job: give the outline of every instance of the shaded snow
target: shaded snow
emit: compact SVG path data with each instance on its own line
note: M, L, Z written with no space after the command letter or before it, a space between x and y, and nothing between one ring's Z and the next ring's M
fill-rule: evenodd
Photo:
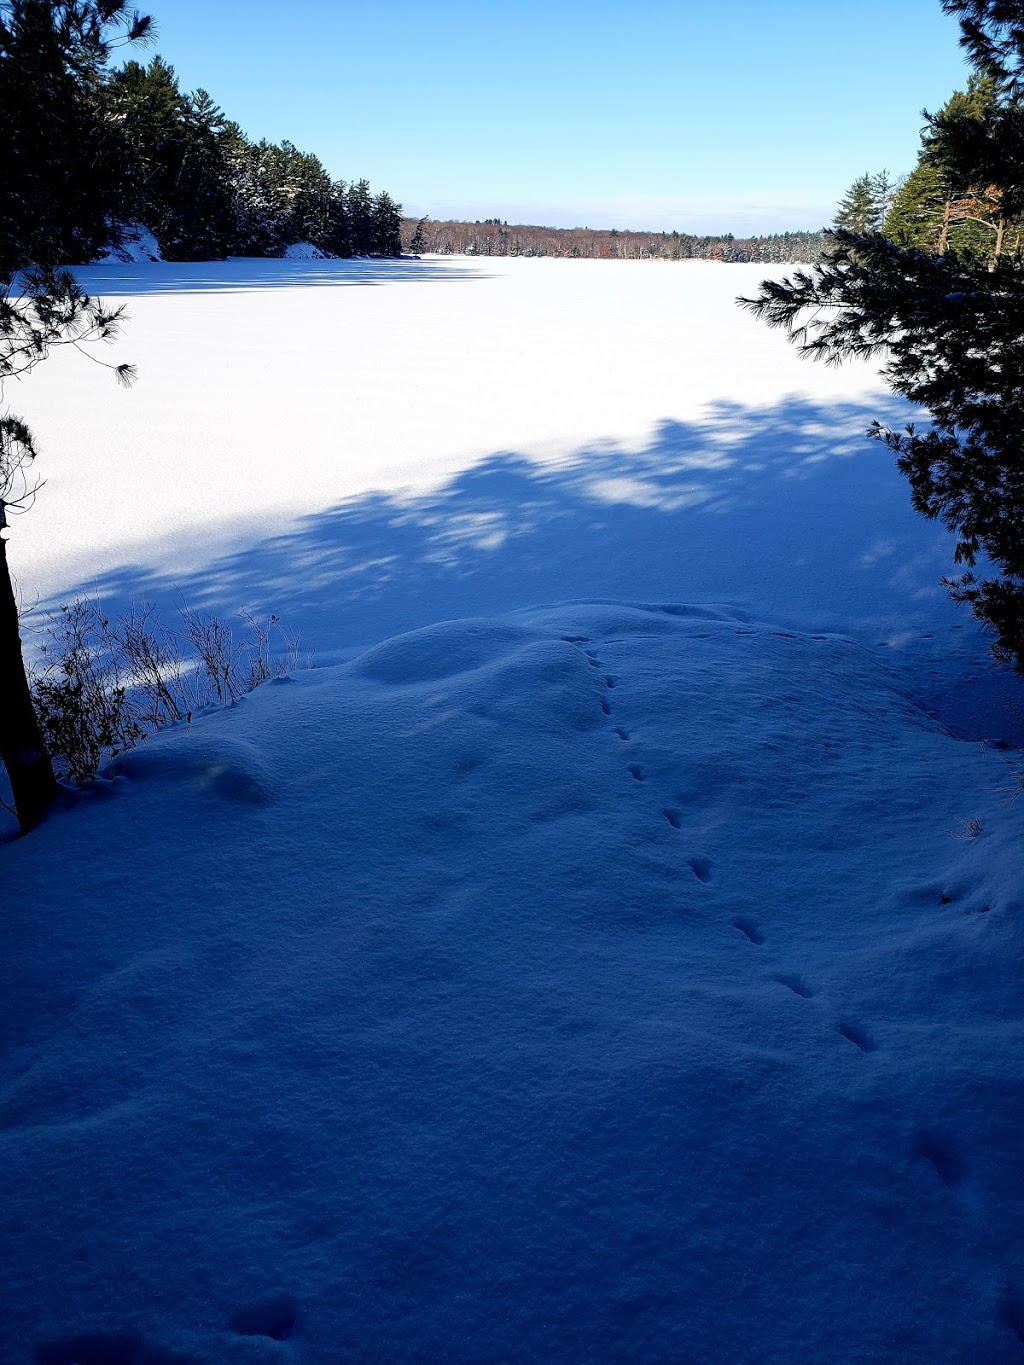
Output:
M150 229L139 223L127 223L120 226L120 240L116 246L110 245L102 251L96 265L102 266L162 262L162 254L158 241ZM101 275L96 282L99 288L103 288L103 278Z
M28 1361L33 1345L87 1331L136 1330L150 1343L202 1362L385 1360L1011 1361L1020 1348L1004 1313L1024 1292L1018 1235L1024 1196L1019 1154L1024 906L1018 874L1023 810L1000 803L1001 758L952 739L915 707L884 662L842 636L796 634L719 609L591 604L437 625L377 646L347 666L307 673L147 746L115 782L4 854L8 951L0 994L8 1021L0 1110L8 1262L5 1358ZM288 1356L239 1331L237 1313L284 1297L295 1312ZM63 875L48 882L41 952L38 872L59 858ZM949 838L966 816L982 822L977 839Z

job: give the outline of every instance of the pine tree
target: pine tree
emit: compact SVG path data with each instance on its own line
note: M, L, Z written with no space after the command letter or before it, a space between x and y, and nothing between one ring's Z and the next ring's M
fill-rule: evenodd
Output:
M882 226L883 232L888 238L925 251L937 250L940 238L945 205L949 197L948 188L941 173L936 167L920 162L906 178L895 198Z
M835 226L859 233L864 233L874 230L872 225L875 217L875 203L870 174L866 173L856 179L839 204L833 221Z
M330 210L327 241L327 248L333 255L343 258L350 258L353 253L351 223L348 215L347 200L347 188L345 180L335 180L331 187Z
M425 225L427 221L426 217L422 217L418 222L409 243L409 252L415 255L421 254L426 251Z
M0 203L0 382L25 375L55 347L112 336L120 317L83 293L70 273L59 268L63 260L89 257L106 238L115 193L117 137L103 115L103 72L114 42L144 40L151 24L114 0L0 0L0 181L5 191ZM6 769L21 830L34 828L54 800L58 789L34 711L24 666L16 602L7 559L8 513L29 506L35 491L28 470L36 452L31 432L21 419L7 411L0 414L0 759ZM129 367L118 367L118 377L128 381Z
M874 174L866 173L855 180L839 204L833 222L834 226L858 233L880 232L894 200L898 188L886 169Z
M131 60L110 80L107 99L121 130L125 149L119 217L141 221L154 232L166 259L220 258L228 253L237 231L226 136L228 126L223 114L204 89L185 96L180 90L174 69L157 55L146 68Z
M120 129L107 116L105 104L105 67L111 41L144 41L150 26L149 19L134 19L123 0L76 4L73 0L0 0L0 260L27 258L63 262L90 260L109 237L108 218L122 170Z
M1018 134L1012 133L1002 146L990 146L994 123L999 121L997 88L991 77L976 71L969 79L967 90L955 92L937 114L928 115L917 165L897 194L883 225L886 236L941 255L948 250L989 259L1001 254L1007 230L1019 215L1019 207L1005 205L988 197L988 189L999 177L1004 179Z
M350 226L352 249L354 255L360 256L373 254L375 243L372 200L368 181L363 179L350 185L346 195L346 208Z
M381 256L401 256L401 206L396 203L387 192L382 192L374 198L372 205L373 233L373 254Z
M956 537L955 560L968 571L945 581L955 600L969 603L976 617L995 634L995 657L1024 674L1024 388L1024 263L1018 245L1007 242L1006 223L1024 202L1024 134L1021 72L1024 67L1024 4L1019 0L942 0L946 11L962 15L962 42L977 63L979 82L990 83L983 107L965 113L962 106L929 120L930 136L944 144L928 163L943 175L946 188L978 203L984 195L1003 228L984 225L988 249L958 248L947 223L946 240L927 251L908 243L838 229L823 262L784 281L765 281L757 298L740 301L770 325L784 328L805 354L835 363L851 356L886 355L882 373L893 390L929 409L931 426L923 430L912 424L898 434L876 423L871 431L895 453L899 469L909 479L914 507L927 517L940 519ZM979 580L973 571L982 556L995 566L996 574Z

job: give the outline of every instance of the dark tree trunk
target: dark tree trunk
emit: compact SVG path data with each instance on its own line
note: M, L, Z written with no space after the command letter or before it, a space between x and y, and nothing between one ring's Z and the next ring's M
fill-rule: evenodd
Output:
M37 825L57 796L59 790L34 711L24 666L16 602L7 561L5 540L0 535L0 757L7 772L21 829L24 833Z

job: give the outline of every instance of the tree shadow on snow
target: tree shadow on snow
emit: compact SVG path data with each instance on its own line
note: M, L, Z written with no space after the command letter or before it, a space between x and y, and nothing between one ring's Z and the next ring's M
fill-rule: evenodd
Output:
M290 287L336 287L478 280L488 278L484 273L457 262L411 258L359 258L332 260L297 260L250 258L233 258L226 261L206 262L172 262L110 263L75 268L75 275L87 292L102 297L123 297L167 293L234 292Z
M952 569L952 540L942 527L918 517L887 450L863 435L881 405L830 405L793 396L766 410L721 401L699 422L664 421L641 449L599 441L553 461L503 451L479 460L431 492L407 496L372 491L298 520L279 535L252 534L236 548L184 573L168 574L139 562L81 582L68 589L100 596L108 612L142 599L171 614L180 600L227 615L276 613L315 647L320 663L343 658L382 638L443 619L493 615L539 604L578 599L731 604L793 629L841 632L884 652L887 662L909 668L935 708L966 732L993 733L992 708L1014 692L1015 680L989 666L977 629L949 600L938 579ZM911 413L908 406L889 400L888 419L897 425Z
M189 571L170 573L142 560L81 579L30 614L29 627L79 592L100 599L109 614L136 602L153 603L168 621L181 601L235 619L243 609L263 617L275 613L315 649L318 664L337 662L382 639L441 620L496 615L541 604L584 599L731 605L796 631L834 631L855 638L905 674L916 695L959 736L1023 741L1024 728L1007 707L1024 712L1021 680L992 666L974 622L950 602L938 579L952 569L952 537L911 510L908 488L885 449L863 435L876 415L899 425L912 411L900 402L830 405L794 396L763 410L721 401L698 422L663 421L639 449L597 441L555 460L499 451L477 461L429 492L405 495L372 491L296 520L279 534L241 533L230 552L204 558L198 529ZM186 531L175 538L188 551Z

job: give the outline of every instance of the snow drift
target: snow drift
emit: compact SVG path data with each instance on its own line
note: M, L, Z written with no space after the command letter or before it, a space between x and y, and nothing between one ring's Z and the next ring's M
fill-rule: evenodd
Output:
M2 986L7 1040L0 1091L7 1259L6 1357L16 1362L133 1332L134 1359L205 1362L483 1360L1013 1360L1024 1294L1017 1233L1024 1206L1018 1149L1024 910L1018 875L1022 809L1002 803L1003 758L948 737L873 653L841 636L795 634L724 608L596 604L437 625L381 644L346 666L300 674L150 745L71 813L4 851L6 939ZM39 869L60 864L39 900Z

